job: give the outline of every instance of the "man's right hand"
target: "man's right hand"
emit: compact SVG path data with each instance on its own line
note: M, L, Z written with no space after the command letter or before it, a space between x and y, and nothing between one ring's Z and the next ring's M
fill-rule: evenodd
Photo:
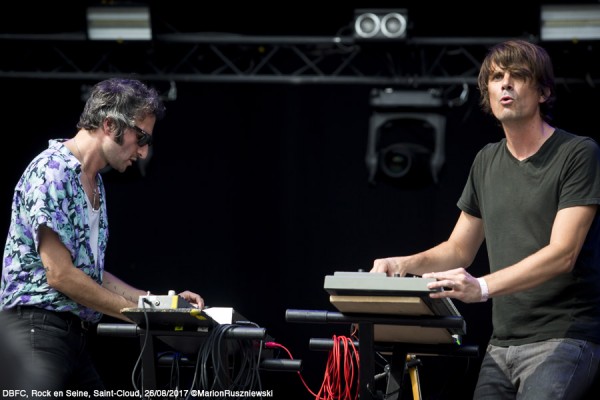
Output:
M401 262L404 257L390 257L388 258L376 259L370 272L383 272L387 274L387 276L393 276L398 273L401 276L405 276L407 272L403 270L401 266Z

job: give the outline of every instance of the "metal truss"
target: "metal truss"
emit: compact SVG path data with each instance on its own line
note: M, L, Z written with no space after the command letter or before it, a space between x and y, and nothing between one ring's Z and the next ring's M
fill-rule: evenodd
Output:
M42 35L0 35L0 78L98 80L117 75L132 75L150 81L309 84L337 84L387 87L458 86L475 84L480 64L489 46L506 38L417 38L400 41L360 42L349 36L323 37L250 36L238 35L191 33L161 34L150 42L100 42L87 40L84 33ZM599 70L596 59L587 47L573 51L570 47L567 61L570 69L556 69L564 74L558 78L559 83L596 85L597 81L588 72Z

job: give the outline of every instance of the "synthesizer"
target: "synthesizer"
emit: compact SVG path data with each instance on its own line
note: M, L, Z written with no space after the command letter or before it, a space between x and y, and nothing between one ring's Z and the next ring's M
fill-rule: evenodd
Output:
M326 275L324 287L330 294L348 294L355 293L366 294L415 295L421 295L432 292L427 286L427 284L436 280L432 278L408 277L389 277L384 273L356 272L350 272L338 271L331 275Z
M379 309L382 310L382 303L401 303L404 310L403 314L420 315L461 316L451 299L447 298L439 299L430 299L429 294L443 289L432 290L427 288L427 284L436 280L432 278L408 277L390 277L384 273L338 271L331 275L326 275L323 287L331 296L332 303L337 306L345 301L349 301L356 296L361 296L379 304ZM415 304L425 305L426 309L410 307L411 299ZM339 310L346 313L349 309L343 310ZM359 307L358 302L354 307ZM365 311L359 309L355 311Z

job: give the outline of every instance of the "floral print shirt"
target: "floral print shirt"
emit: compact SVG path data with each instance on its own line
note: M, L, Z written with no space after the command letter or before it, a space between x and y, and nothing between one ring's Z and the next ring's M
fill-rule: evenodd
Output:
M72 312L84 320L97 323L103 314L77 303L48 285L45 272L38 250L39 243L38 234L40 226L44 225L56 232L63 243L70 253L74 266L101 285L104 268L104 257L108 236L108 229L104 186L100 175L97 176L100 195L100 204L98 260L94 260L91 246L88 207L84 190L80 180L81 164L63 143L68 139L49 140L49 147L34 158L25 170L15 188L12 205L11 222L4 250L0 291L0 308L6 309L21 305L32 305L53 311Z

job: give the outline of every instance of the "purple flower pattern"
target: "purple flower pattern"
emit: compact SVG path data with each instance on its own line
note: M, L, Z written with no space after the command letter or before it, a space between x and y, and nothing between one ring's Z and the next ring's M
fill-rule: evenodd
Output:
M70 253L74 265L101 285L104 268L104 258L108 237L108 224L105 200L105 193L101 175L97 176L100 193L100 211L98 260L94 260L90 239L88 208L84 191L80 181L81 165L64 144L67 139L49 140L49 147L32 160L22 175L15 189L12 206L11 222L4 250L0 288L0 308L9 308L19 305L34 305L54 311L70 311L87 321L98 322L103 314L80 305L48 285L40 256L37 251L38 245L37 233L41 225L45 225L56 232L63 243Z

